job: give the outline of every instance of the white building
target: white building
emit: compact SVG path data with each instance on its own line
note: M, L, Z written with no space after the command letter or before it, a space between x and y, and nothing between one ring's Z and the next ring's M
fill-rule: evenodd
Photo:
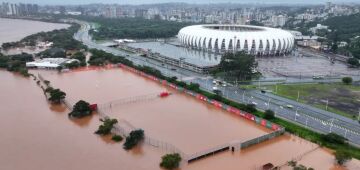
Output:
M287 53L291 51L294 45L294 36L289 32L284 30L266 27L253 26L245 25L224 25L215 24L211 25L195 25L182 28L179 32L177 36L182 44L187 47L215 52L218 53L222 53L230 51L243 51L249 54L254 55L259 55L263 56L270 55L278 55Z
M310 31L315 34L316 34L318 30L320 30L324 29L328 30L328 26L323 25L319 24L316 25L318 26L310 28Z
M31 68L51 69L55 69L60 66L74 62L80 62L80 61L76 59L58 58L44 58L42 59L36 60L32 62L28 62L26 63L26 67Z

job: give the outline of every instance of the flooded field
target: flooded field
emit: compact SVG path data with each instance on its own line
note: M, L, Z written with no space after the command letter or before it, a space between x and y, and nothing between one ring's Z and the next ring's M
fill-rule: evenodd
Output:
M12 19L0 18L0 46L2 43L9 42L18 41L27 36L33 34L43 31L45 32L50 31L57 29L61 29L69 27L70 26L66 24L48 23L43 22L26 20L16 19Z
M48 104L41 90L32 79L25 78L2 70L0 72L0 106L2 109L0 116L0 132L1 136L0 145L0 170L19 170L24 169L49 170L61 170L65 169L72 170L86 169L91 170L107 169L110 170L121 169L138 170L159 169L158 165L162 152L146 145L142 147L129 152L124 151L121 144L114 144L107 138L101 138L94 134L99 124L98 118L95 114L92 118L87 118L77 121L70 121L67 116L68 111L64 107L58 106L52 106Z
M33 80L24 78L5 71L0 71L1 108L5 108L0 115L0 133L2 137L0 141L0 169L12 170L33 169L68 169L72 170L85 169L93 170L102 169L126 169L135 170L142 169L157 170L163 152L155 148L145 144L129 152L123 150L122 145L111 142L108 138L101 138L93 133L99 124L97 115L76 121L68 120L66 108L59 106L52 106L47 103L41 90ZM266 133L266 131L219 110L211 107L180 94L175 94L167 98L152 100L134 105L124 106L120 105L110 113L145 129L145 133L149 133L155 137L167 139L191 151L195 148L200 148L200 138L195 135L201 131L205 134L198 134L211 144L220 143L231 138L235 135L241 135L244 128L255 133ZM82 99L95 103L105 103L116 99L153 93L157 93L165 90L162 86L129 72L118 70L78 72L58 75L56 72L40 71L54 86L62 89L67 93L67 97L72 102ZM317 147L317 145L296 137L288 135L282 136L237 152L225 152L188 164L182 163L181 170L215 170L224 169L228 170L249 169L255 169L267 163L278 165L284 164L289 160L299 156ZM334 169L334 158L329 152L322 149L318 149L302 157L300 163L316 169ZM347 163L348 169L360 169L359 161L354 161ZM196 119L205 117L210 119L201 121ZM180 125L187 128L173 130ZM220 135L218 129L227 130ZM178 109L175 111L165 111L170 108ZM203 122L196 126L194 122ZM242 126L236 125L235 121ZM229 130L242 132L238 133Z
M167 89L151 81L142 78L132 73L118 69L103 71L92 71L73 73L67 73L61 76L47 76L46 73L42 75L56 87L59 87L69 94L68 98L74 103L80 99L85 99L97 104L107 103L114 100L124 98L155 93L160 94L160 92L167 90L174 94L166 98L156 98L143 102L126 104L113 107L107 110L107 114L118 119L124 119L129 122L135 127L144 129L146 134L154 138L171 143L186 153L190 154L235 141L245 141L263 135L271 131L246 120L224 111L218 109L212 106L204 104L190 96L186 96L171 89ZM84 86L88 92L85 97L80 94L73 96L72 94L85 91ZM93 83L89 82L95 74L97 82ZM81 85L75 87L73 84Z

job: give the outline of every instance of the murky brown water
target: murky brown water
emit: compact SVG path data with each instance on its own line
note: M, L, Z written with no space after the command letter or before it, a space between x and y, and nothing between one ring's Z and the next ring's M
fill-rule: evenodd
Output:
M186 96L173 90L167 89L151 81L144 79L126 71L120 69L100 71L93 71L74 73L67 73L61 76L44 76L56 86L69 93L69 97L72 101L79 96L94 103L101 104L113 100L134 96L156 93L166 90L170 90L174 94L165 98L157 98L143 102L120 105L108 110L108 114L113 117L126 120L136 127L144 129L149 136L175 145L187 154L191 154L208 149L212 147L228 143L232 141L245 141L265 134L270 131L251 122L224 111L218 109L210 105L206 105L190 96ZM94 74L97 80L93 83L88 82ZM79 92L83 94L86 89L86 96L76 95L72 95ZM74 87L73 83L79 85Z
M50 106L45 99L40 89L33 80L14 75L5 71L0 71L0 105L2 109L0 116L0 170L20 170L24 169L49 170L60 170L67 169L72 170L87 169L91 170L108 169L131 169L135 170L140 169L158 169L158 163L160 158L163 153L147 146L142 149L140 155L136 152L127 152L122 149L122 145L109 142L109 138L103 139L92 133L97 129L99 122L97 116L76 121L69 120L64 107L54 106Z
M76 121L68 119L66 109L61 106L52 106L47 103L40 89L33 80L24 78L4 71L0 71L0 104L3 109L0 115L0 132L2 136L0 142L0 169L10 170L29 169L68 169L72 170L85 169L93 170L104 169L160 169L158 165L163 152L145 144L129 152L124 151L121 144L113 143L109 136L101 138L93 134L99 124L97 115ZM140 103L136 107L130 106L125 108L121 105L113 114L123 118L128 118L134 125L144 127L145 131L156 137L165 139L175 143L188 151L222 142L244 134L244 129L259 135L267 131L219 110L203 104L183 95L175 94L168 98ZM59 75L55 72L46 72L42 71L44 76L52 82L55 87L59 87L67 92L69 101L75 102L81 98L92 102L103 103L116 99L162 91L163 87L155 83L125 71L116 70L70 73ZM285 135L236 153L224 152L216 155L187 165L183 164L181 169L198 170L218 170L253 169L269 162L276 164L282 164L290 159L307 151L316 146L309 142L296 137ZM303 158L303 164L319 169L327 169L333 167L333 158L331 154L322 150L318 150ZM350 169L358 169L360 161L353 161L347 164ZM200 121L205 117L210 119ZM180 129L176 129L172 134L175 127ZM239 131L234 130L237 127ZM250 133L243 136L251 135Z
M48 23L43 22L26 20L16 19L12 19L0 18L0 46L2 43L9 42L18 41L27 36L36 33L43 31L45 32L50 31L57 29L60 29L69 27L70 26L66 24Z

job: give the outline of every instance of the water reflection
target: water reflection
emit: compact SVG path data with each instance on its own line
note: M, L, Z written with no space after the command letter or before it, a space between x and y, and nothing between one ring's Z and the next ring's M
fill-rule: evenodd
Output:
M185 61L194 64L203 66L216 65L220 63L221 55L216 54L207 52L202 50L198 50L181 47L178 47L174 45L160 42L142 42L138 43L129 43L128 45L135 48L141 48L146 50L150 48L152 52L156 52L166 56L178 59L181 58L185 58Z

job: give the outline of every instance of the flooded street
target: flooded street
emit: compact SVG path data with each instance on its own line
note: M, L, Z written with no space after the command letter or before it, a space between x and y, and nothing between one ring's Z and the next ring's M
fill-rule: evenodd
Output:
M2 43L9 42L18 41L27 36L33 34L43 31L45 32L50 31L57 29L61 29L69 27L69 25L68 24L48 23L36 21L23 20L19 19L12 19L0 18L0 46Z

